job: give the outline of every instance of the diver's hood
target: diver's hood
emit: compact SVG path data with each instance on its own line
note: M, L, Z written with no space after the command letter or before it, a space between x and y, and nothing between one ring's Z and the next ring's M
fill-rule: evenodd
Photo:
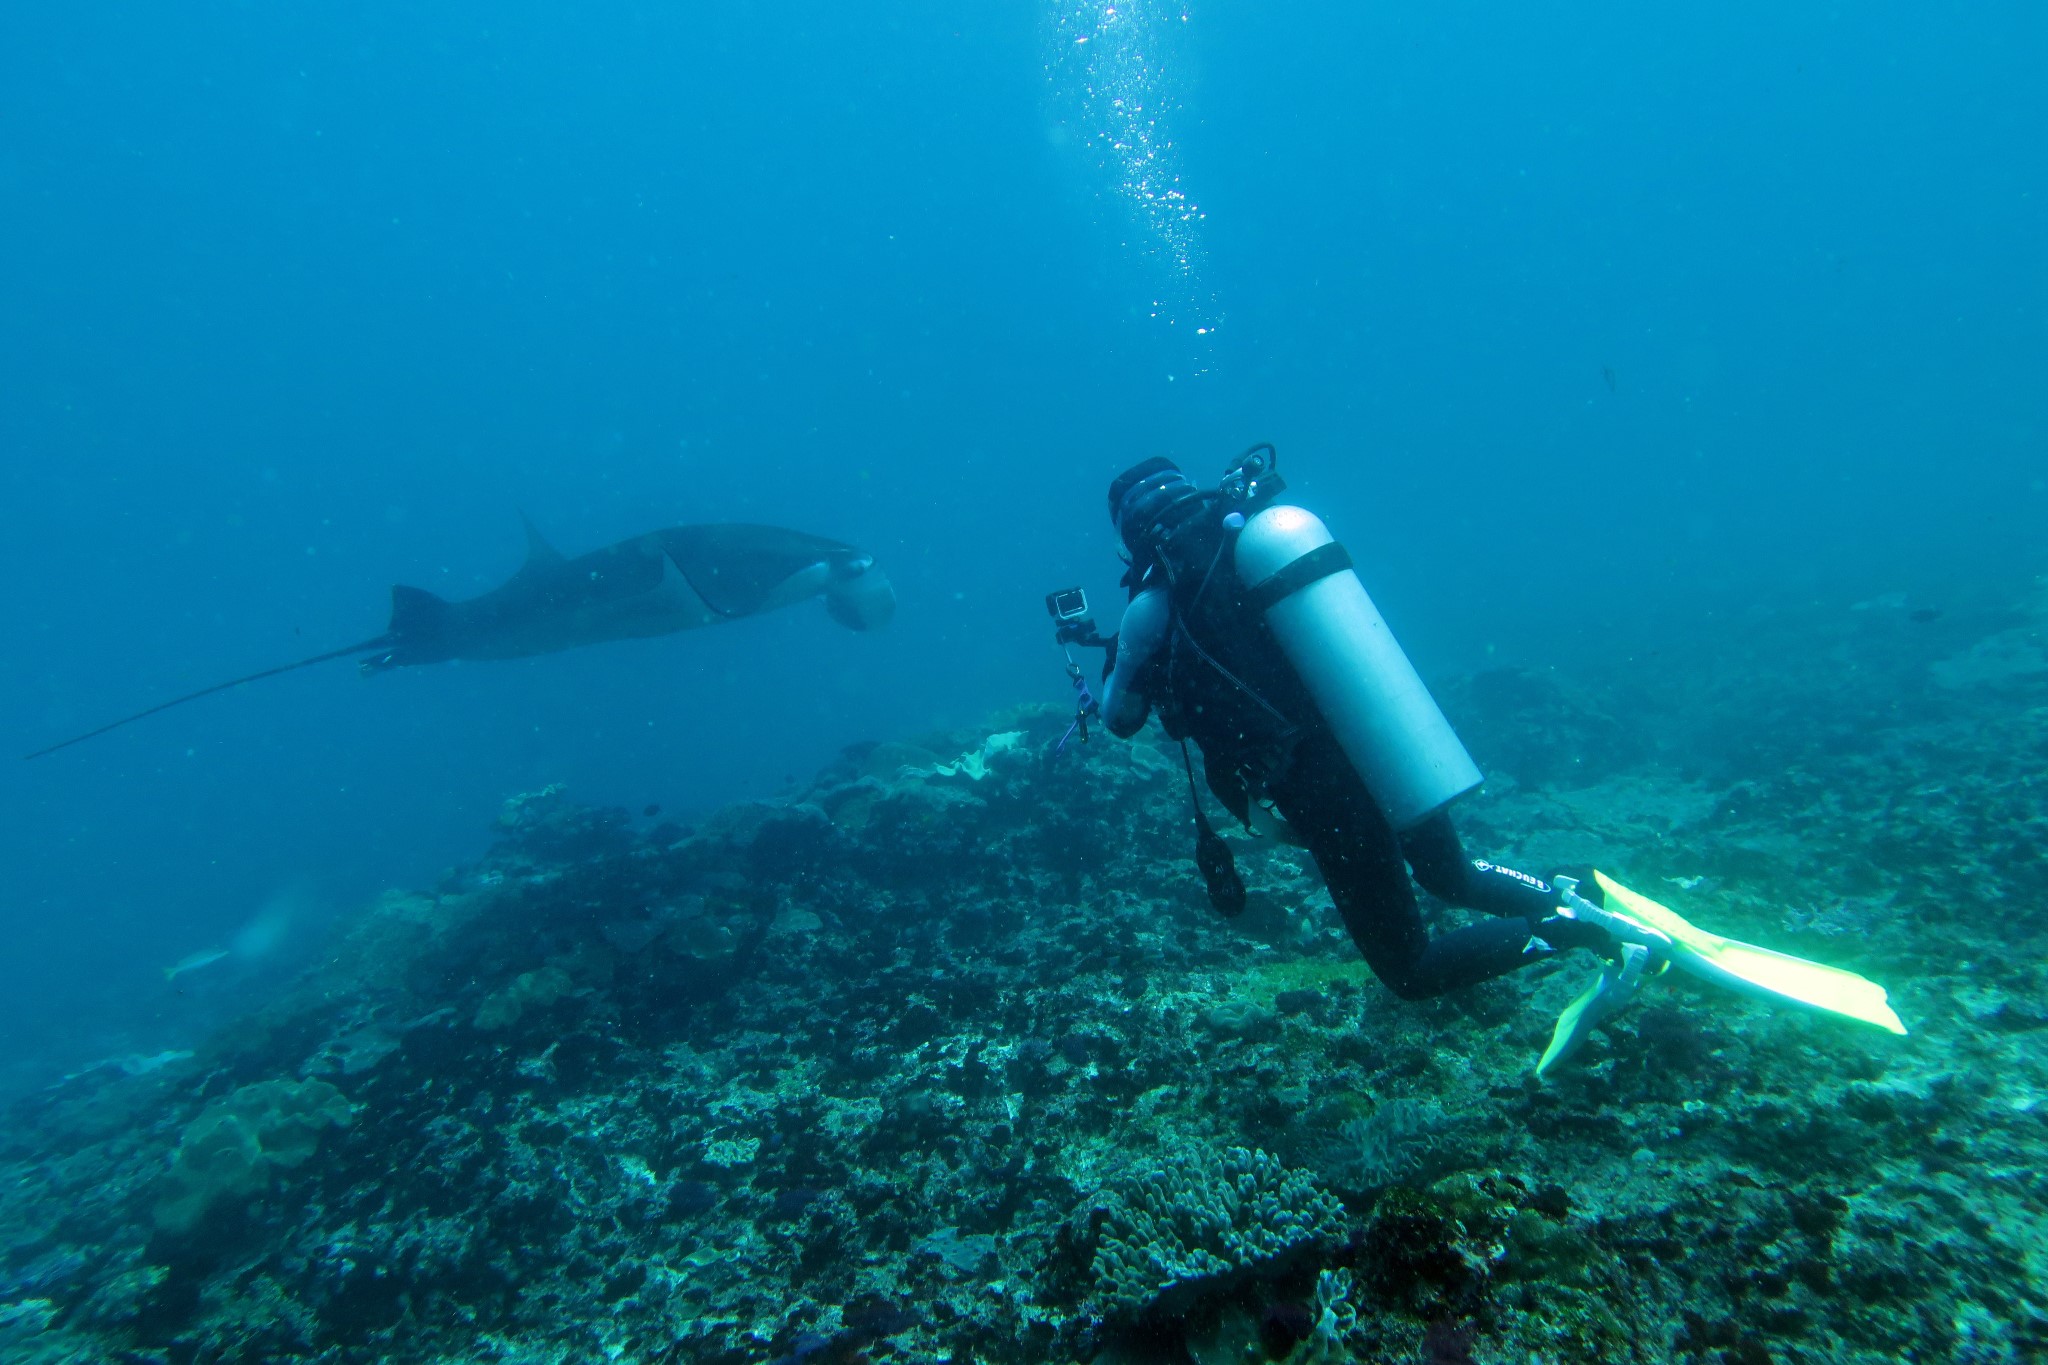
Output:
M1134 560L1146 560L1156 554L1159 543L1199 510L1207 499L1204 493L1175 469L1167 469L1150 475L1128 488L1121 499L1117 512L1117 527L1125 547Z

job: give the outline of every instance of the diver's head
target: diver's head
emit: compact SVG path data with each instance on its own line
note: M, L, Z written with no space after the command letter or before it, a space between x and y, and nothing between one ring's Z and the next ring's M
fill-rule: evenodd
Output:
M1108 501L1111 518L1134 561L1143 561L1153 555L1158 537L1179 524L1202 494L1169 459L1154 457L1128 469L1111 482Z

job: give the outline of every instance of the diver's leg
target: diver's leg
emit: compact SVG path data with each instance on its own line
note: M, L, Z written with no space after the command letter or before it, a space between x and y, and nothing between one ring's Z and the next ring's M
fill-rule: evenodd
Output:
M1468 859L1447 811L1441 811L1400 837L1402 848L1419 884L1447 903L1499 916L1515 916L1535 923L1556 913L1561 894L1544 878L1487 861Z
M1401 837L1401 845L1419 883L1449 904L1475 909L1512 921L1519 920L1535 938L1534 950L1539 956L1544 949L1586 948L1610 957L1616 949L1611 934L1604 928L1558 913L1564 896L1550 880L1486 861L1467 859L1448 813L1442 811Z
M1374 973L1402 999L1423 999L1497 977L1537 959L1526 920L1504 919L1471 925L1431 939L1415 902L1403 845L1343 755L1304 748L1271 792L1284 817L1305 839L1349 933Z

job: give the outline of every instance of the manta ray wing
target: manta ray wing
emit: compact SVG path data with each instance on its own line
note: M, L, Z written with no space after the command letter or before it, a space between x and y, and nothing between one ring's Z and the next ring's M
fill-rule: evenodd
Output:
M710 609L727 618L751 615L822 592L831 577L833 564L860 556L858 551L843 543L780 528L740 524L673 527L657 533L669 558Z

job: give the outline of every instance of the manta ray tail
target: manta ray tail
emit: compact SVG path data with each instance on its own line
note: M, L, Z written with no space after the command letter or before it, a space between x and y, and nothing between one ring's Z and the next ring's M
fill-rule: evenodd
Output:
M196 699L248 683L380 646L389 642L391 637L388 633L365 641L210 686L159 704L58 743L25 755L26 759L38 758L98 736L135 721Z

